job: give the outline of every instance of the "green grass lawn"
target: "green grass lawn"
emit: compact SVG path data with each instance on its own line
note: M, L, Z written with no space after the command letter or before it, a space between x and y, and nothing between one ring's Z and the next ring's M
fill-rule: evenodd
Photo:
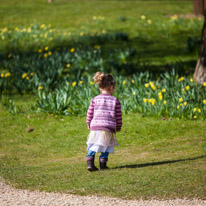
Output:
M206 135L204 129L205 125L205 121L185 121L176 119L170 120L165 120L154 118L142 117L138 114L132 114L123 116L123 127L121 132L117 134L118 141L120 145L115 148L115 153L110 155L108 165L110 169L106 171L100 171L91 173L86 170L86 141L89 132L85 122L85 117L63 116L55 116L39 113L27 113L12 116L0 106L0 174L6 181L16 188L20 188L53 192L65 192L83 195L105 195L114 197L131 198L142 198L146 199L151 198L159 198L163 199L174 198L198 198L205 199L206 189L205 183L206 179ZM33 132L28 133L27 128L34 128ZM18 104L24 105L23 100L19 100ZM27 97L27 102L31 101L31 97ZM95 162L98 166L98 154Z
M141 15L152 18L153 21L160 18L168 18L168 15L192 13L193 11L193 5L192 1L178 1L178 3L173 1L150 1L149 3L146 1L95 1L74 0L70 1L62 0L55 0L53 4L48 4L46 0L38 0L34 1L30 0L1 0L0 5L0 16L1 20L0 27L14 28L18 26L28 26L33 23L44 24L52 24L56 28L67 29L65 30L73 31L82 29L85 25L91 25L91 29L96 29L99 27L114 30L120 29L128 32L132 34L136 26L137 20L139 20ZM90 24L94 16L102 16L106 18L101 25L94 25ZM124 16L127 21L120 21L118 17Z

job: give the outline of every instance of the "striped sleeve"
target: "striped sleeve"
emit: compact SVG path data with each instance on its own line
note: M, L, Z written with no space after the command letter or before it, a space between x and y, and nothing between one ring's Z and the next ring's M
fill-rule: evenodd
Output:
M90 124L92 119L93 119L94 109L94 100L93 98L88 109L87 114L86 122L87 122L89 128L90 128Z
M120 131L122 126L122 118L121 105L119 100L117 99L115 110L116 124L116 131Z

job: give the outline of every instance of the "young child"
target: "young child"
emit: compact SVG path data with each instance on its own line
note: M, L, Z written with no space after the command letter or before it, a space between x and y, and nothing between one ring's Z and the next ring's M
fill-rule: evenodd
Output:
M87 113L87 117L86 121L89 129L90 129L90 133L88 137L87 144L88 155L86 156L87 164L87 170L94 171L98 170L94 163L95 155L96 152L102 152L99 158L100 166L100 170L108 169L107 165L108 157L109 153L114 153L114 146L118 145L115 133L120 131L122 126L122 119L121 106L120 101L115 97L111 95L114 93L115 85L115 80L111 74L105 74L102 72L97 72L93 78L95 82L99 85L99 89L101 94L97 96L92 99L89 107Z

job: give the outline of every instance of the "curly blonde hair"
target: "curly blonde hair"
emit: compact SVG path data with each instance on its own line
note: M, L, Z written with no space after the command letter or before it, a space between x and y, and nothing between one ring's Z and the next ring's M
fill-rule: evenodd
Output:
M96 73L93 78L96 84L99 85L99 88L104 89L110 86L114 86L114 88L116 83L112 75L110 74L106 74L103 72L96 72Z

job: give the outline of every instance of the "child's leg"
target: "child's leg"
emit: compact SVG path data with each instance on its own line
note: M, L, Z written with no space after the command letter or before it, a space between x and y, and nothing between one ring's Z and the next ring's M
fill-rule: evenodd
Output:
M98 170L98 167L97 169L94 163L95 157L95 152L90 150L89 151L87 157L86 155L87 165L87 170L92 171L90 172Z
M102 152L99 159L100 165L100 169L108 169L108 168L106 164L108 160L108 157L109 153L107 152L103 153Z
M89 150L88 155L90 155L94 156L95 154L95 152L91 150Z
M108 158L109 153L107 152L103 153L103 151L100 156L100 158Z

